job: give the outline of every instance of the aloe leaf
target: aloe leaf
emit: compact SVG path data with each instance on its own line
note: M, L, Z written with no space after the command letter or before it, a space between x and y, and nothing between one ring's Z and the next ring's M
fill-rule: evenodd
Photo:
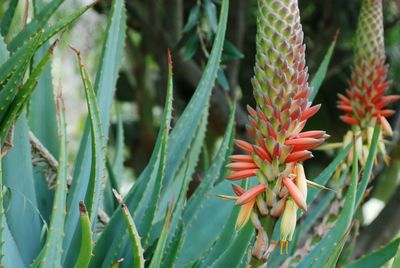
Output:
M213 185L216 184L217 180L225 174L225 166L226 160L230 154L231 149L232 145L232 141L234 136L234 129L235 109L232 109L227 127L225 133L223 140L217 153L215 157L213 158L211 167L210 167L201 183L191 197L188 202L186 206L183 214L183 218L186 223L194 219L199 209L203 206L205 198L209 193L210 189L212 189Z
M301 225L301 228L299 228L299 232L307 233L309 229L310 228L311 228L313 224L321 215L326 209L332 203L330 203L336 195L336 194L332 192L328 192L330 193L327 193L323 196L321 198L313 209L307 213ZM336 184L335 182L336 187L335 189L342 186L345 179L348 173L346 171L341 173L341 175L337 182Z
M158 135L157 142L148 166L134 186L135 191L138 190L137 194L133 195L127 195L125 203L135 205L129 208L134 212L133 216L140 234L143 238L143 244L147 241L156 208L159 198L165 170L167 144L172 115L173 84L172 77L172 63L170 58L169 65L169 73L167 98L162 121L163 123ZM92 267L99 267L101 262L106 266L115 263L115 259L116 251L121 251L122 244L125 247L130 248L130 245L126 243L125 230L121 226L121 215L114 213L113 217L100 237L95 247L95 257L91 263ZM115 243L113 250L109 250L109 246L111 242ZM131 259L127 258L123 265L128 265ZM129 254L132 252L129 248Z
M35 17L38 17L38 16L43 9L44 8L46 7L47 1L45 0L34 0L32 1L33 3L33 12ZM37 18L39 19L41 18Z
M18 247L17 246L14 238L10 231L9 227L7 223L8 222L4 222L4 227L2 237L3 250L2 254L4 254L2 259L1 266L3 267L24 268L28 266L23 262L23 260L21 254Z
M163 268L167 268L174 267L177 258L181 251L185 237L183 232L184 228L185 228L183 223L181 222L178 227L176 231L176 233L166 249L164 253L164 255L162 263L160 267Z
M84 13L93 6L93 4L84 7L73 12L67 16L62 18L50 26L46 26L43 30L38 31L38 33L42 33L38 46L42 45L46 42L52 37L58 33L64 30L71 25ZM6 62L0 66L0 84L2 84L5 79L11 75L14 69L18 66L22 56L27 50L31 49L35 41L34 37L29 38L31 39L26 40L24 44L20 48L14 52Z
M208 108L209 99L218 73L226 28L229 2L225 0L222 3L218 29L210 56L198 86L188 105L177 122L175 127L171 134L170 146L168 150L166 177L166 184L167 186L174 177L177 171L181 166L188 152L197 128L200 123L205 110Z
M214 235L219 235L214 231L220 231L220 229L216 228L211 232L200 235L196 239L197 243L193 244L192 242L194 238L192 230L199 230L212 225L199 220L207 218L209 205L211 204L222 202L210 193L212 192L218 192L214 190L214 185L224 174L226 160L230 152L234 133L234 110L232 110L229 122L223 140L217 153L212 162L213 163L207 172L202 182L189 200L183 211L182 217L183 223L186 227L184 230L184 237L186 238L183 243L183 247L179 257L179 262L184 263L202 254L214 241ZM221 207L215 206L214 211L220 215L226 215L226 213L218 213L219 209L230 211L232 204L226 203L228 209L226 210L224 205ZM228 183L223 185L229 189L231 188Z
M204 115L200 125L197 133L196 134L194 142L193 140L192 150L188 157L187 162L184 163L184 167L180 169L180 173L176 176L188 177L193 167L197 163L190 160L194 157L193 155L199 152L203 142L206 127L207 119L206 115ZM176 180L174 186L177 189L179 189L179 193L177 201L174 207L174 213L177 217L172 218L170 234L174 233L172 229L173 227L175 231L178 219L177 221L178 216L182 213L182 210L184 206L185 198L185 194L187 191L189 180ZM139 190L136 194L132 195L131 205L135 205L134 200L140 196L138 193L142 192ZM154 219L154 222L159 222L160 215ZM154 234L157 238L160 235L152 233L154 237ZM173 238L168 236L169 241ZM134 190L140 189L140 183L139 187ZM143 198L149 198L144 195ZM156 229L156 226L152 229ZM146 184L146 182L143 183ZM154 230L152 231L158 231Z
M54 201L49 231L47 235L47 240L44 249L44 255L43 255L41 267L57 267L61 266L62 247L62 243L64 235L64 227L65 213L67 189L67 162L68 158L67 153L66 126L64 106L60 95L57 98L57 109L59 136L60 140L59 151L59 165L57 175L57 186L55 193Z
M233 243L230 244L225 251L210 267L216 268L221 267L237 267L244 266L246 261L247 251L254 234L254 228L250 221L239 232Z
M173 202L172 202L166 214L164 223L159 239L149 266L149 268L156 268L160 267L162 260L163 255L167 240L171 222L172 216L173 206Z
M324 58L319 67L317 71L310 84L313 89L312 93L308 99L312 102L315 98L326 75L331 58L335 47L338 35L338 31L337 33L327 52L324 57Z
M176 262L177 267L188 265L198 258L202 259L218 238L225 226L234 206L234 202L231 201L221 200L214 195L219 194L231 194L231 185L227 181L223 181L209 191L202 206L197 213L196 218L191 221L186 228L186 239ZM191 242L196 240L196 243Z
M392 268L400 267L400 246L398 246L397 252L395 257L394 258L391 266L389 267Z
M102 52L94 86L100 112L100 118L104 133L104 140L108 141L109 122L111 107L119 69L120 67L124 44L126 25L125 6L123 0L114 0L111 9L108 19L108 23ZM87 123L83 136L74 169L74 179L71 186L71 194L67 201L71 209L67 212L66 235L64 246L66 252L64 262L68 256L68 261L73 261L77 248L76 243L80 243L75 238L73 241L75 230L76 232L79 218L77 207L80 200L84 200L88 187L89 183L88 179L90 175L91 157L91 144L89 127Z
M26 267L23 261L19 250L16 244L15 240L10 231L8 226L4 209L3 181L3 177L7 175L2 171L2 163L0 160L0 240L0 267ZM0 35L0 64L4 63L7 59L9 54L3 39Z
M337 221L332 229L321 239L310 253L303 258L297 267L301 268L306 267L322 267L327 261L334 250L335 246L343 236L350 225L354 213L355 207L355 203L357 190L358 172L358 162L357 153L355 150L352 166L352 172L351 179L343 209L340 214Z
M396 238L390 242L386 245L367 255L351 263L344 266L344 268L354 268L375 267L381 267L392 258L395 256L400 244L400 238ZM396 264L396 258L395 261L392 265L393 268L396 267L400 267L397 265L398 263L398 259L396 256L397 260Z
M169 140L168 135L171 127L172 113L173 82L172 75L172 64L171 53L168 54L169 60L169 69L166 107L162 121L161 142L160 150L158 158L159 158L159 162L158 166L154 166L155 172L154 176L152 176L148 182L149 186L154 185L152 189L148 188L152 192L144 192L144 197L150 193L150 200L142 199L140 206L135 213L135 218L141 219L138 227L143 238L143 244L147 243L148 238L154 217L160 198L161 188L164 181L166 162L168 144Z
M122 115L121 106L119 103L116 103L115 108L116 108L117 124L116 139L115 152L112 164L115 174L122 174L124 166L124 132Z
M332 161L313 181L321 185L326 185L335 171L342 162L347 156L352 146L351 144L347 146L332 160ZM315 199L317 197L321 190L312 188L308 190L307 200L307 204L311 204Z
M0 240L1 238L0 245L0 266L4 266L4 261L3 257L5 253L4 248L3 237L6 220L5 217L4 203L3 186L3 178L2 165L0 160ZM0 148L0 156L1 154L1 146Z
M10 105L14 99L18 91L18 88L20 84L22 79L24 76L30 61L34 54L38 46L42 33L38 33L34 38L32 45L33 46L26 51L19 60L18 65L7 81L4 81L4 86L0 86L1 89L0 94L0 121L3 119Z
M58 156L59 143L58 139L57 130L56 109L54 101L53 86L51 68L51 61L43 71L39 79L34 93L31 98L29 108L29 123L31 130L35 135L49 151L53 156ZM34 67L39 63L41 58L48 52L49 45L45 45L39 48L34 57ZM46 118L46 121L41 119Z
M337 267L337 263L345 244L350 232L352 224L350 227L344 235L339 241L335 247L332 253L323 267L326 268L333 268Z
M105 174L105 144L103 131L99 111L97 100L91 81L78 50L73 49L77 56L80 68L80 72L84 88L90 121L91 143L91 168L88 188L88 192L85 198L85 202L87 205L92 225L93 229L96 223L97 213L100 205L101 195L101 187Z
M42 9L22 30L22 31L17 34L13 39L8 46L9 52L13 52L22 44L37 32L46 26L47 22L56 10L65 0L53 0Z
M202 77L196 90L188 105L177 122L170 136L170 145L168 149L167 158L165 182L165 186L156 219L159 220L167 204L166 200L170 200L173 196L179 196L180 191L185 191L197 164L201 150L205 134L210 94L215 83L219 68L219 64L224 41L229 3L223 0L221 7L221 11L218 28L211 53ZM173 224L172 228L176 229L176 224Z
M79 268L85 268L89 266L90 260L92 256L92 250L93 246L92 233L91 227L92 225L90 221L89 214L84 203L80 201L79 206L80 215L81 235L81 241L79 253L76 263L74 267Z
M161 211L162 212L161 208L165 208L167 198L173 198L178 195L178 197L176 202L174 214L181 215L184 206L186 202L186 197L185 193L187 193L192 174L198 163L198 160L204 140L207 127L208 110L203 115L202 119L192 142L190 145L190 150L186 158L170 183L163 191L164 195L160 202L159 208L156 215L155 220L157 223L162 217ZM171 234L175 231L178 222L178 218L174 218L171 227Z
M380 124L377 124L374 129L374 130L370 147L369 146L369 151L368 155L367 160L364 167L364 171L360 180L357 192L356 201L356 209L360 204L361 202L367 187L371 174L376 156L379 138L381 130L381 128Z
M207 66L197 89L192 99L177 123L170 136L171 137L167 153L167 160L165 178L164 184L166 189L166 193L162 195L162 201L159 207L157 216L156 223L165 209L168 200L171 200L172 196L179 196L180 185L185 185L185 180L190 180L190 176L185 178L183 175L192 173L199 155L205 130L207 110L210 95L218 69L226 26L228 3L229 2L225 0L222 5L222 10L219 28ZM115 213L109 224L96 245L98 252L95 252L97 261L91 263L92 267L99 267L102 262L104 266L109 265L112 258L107 252L111 240L113 245L119 243L124 233L120 231L111 229L118 229L121 224L121 218ZM135 211L139 201L146 186L146 181L149 177L151 172L151 167L155 165L155 160L150 160L149 164L143 172L134 186L127 195L126 201L127 205L131 211ZM190 172L184 172L187 165L184 161L190 161ZM159 150L156 144L155 151Z
M11 194L8 200L9 209L6 212L6 216L11 235L14 239L19 252L25 266L29 265L39 252L41 247L40 238L42 227L39 215L31 206L37 207L36 192L34 184L31 151L28 134L28 128L26 119L23 114L16 122L14 132L14 146L3 159L3 173L4 185L12 189L12 193L19 193L17 194Z
M11 23L13 18L18 4L18 0L11 0L9 3L8 7L1 21L0 27L0 31L2 36L6 37L9 31Z
M232 209L231 213L227 219L225 224L221 232L217 237L216 240L207 252L202 256L196 260L197 263L201 263L200 267L204 268L209 266L208 265L214 262L217 258L223 254L227 247L227 245L230 245L237 234L236 227L235 227L238 214L241 208L237 206Z
M52 72L52 61L45 68L39 79L35 90L31 98L28 108L28 118L30 129L35 136L45 147L51 154L57 158L59 154L59 140L57 127L56 110L53 91L54 92ZM54 191L48 187L47 179L49 175L47 170L40 165L34 165L35 186L37 190L37 197L39 209L47 221L49 221L51 213L54 196ZM47 51L50 45L47 41L45 44L38 49L33 59L33 66L36 66ZM35 18L37 18L39 12L45 5L45 0L34 0L33 2ZM46 121L42 119L46 117Z
M0 160L0 240L1 238L0 245L0 266L4 266L4 257L6 250L5 252L4 237L4 230L6 227L6 217L4 209L4 204L3 185L3 170L2 165ZM0 151L1 153L1 149L0 147Z
M108 173L108 179L105 185L103 206L106 213L110 215L116 210L117 204L113 196L112 189L119 191L119 181L122 179L117 179L116 174L122 175L124 170L124 133L121 109L120 105L117 103L115 104L117 119L117 126L115 142L115 151L114 156L112 162L111 162L110 158L107 158L106 165Z
M9 56L9 52L8 51L2 35L0 35L0 65L1 65L7 60Z
M106 162L106 166L108 177L108 181L107 179L103 194L103 208L107 215L112 215L118 206L117 202L115 201L113 196L112 189L117 189L115 190L119 191L119 184L114 170L112 164L111 164L109 159L107 157Z
M122 197L113 189L114 194L116 198L120 204L121 210L125 220L130 237L131 243L132 243L133 257L133 263L134 267L137 267L144 268L144 265L145 261L143 255L144 251L143 249L140 241L141 239L138 232L132 217L126 205L123 201Z
M24 107L28 102L36 86L38 80L45 67L52 57L54 48L57 43L57 40L48 50L46 54L32 72L28 79L20 90L15 97L0 124L1 129L0 132L0 140L4 142L11 127L11 126L21 113Z

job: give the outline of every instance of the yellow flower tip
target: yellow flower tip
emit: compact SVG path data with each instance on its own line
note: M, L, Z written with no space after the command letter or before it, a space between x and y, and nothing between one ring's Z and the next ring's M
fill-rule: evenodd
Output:
M285 208L283 212L280 228L280 240L283 241L291 241L296 226L297 218L297 211L298 207L295 202L291 199L288 199L286 202Z
M252 211L254 205L256 201L256 199L254 199L249 202L243 205L242 206L241 208L236 222L235 229L238 231L244 227L250 218Z
M383 156L383 160L386 166L390 166L390 157L386 154L384 155Z
M285 253L288 254L288 241L286 240L281 240L280 243L280 255L284 254L283 253L283 249L285 246Z
M385 117L381 116L380 117L380 123L382 127L383 133L384 134L387 136L393 136L393 131L390 125L390 124Z

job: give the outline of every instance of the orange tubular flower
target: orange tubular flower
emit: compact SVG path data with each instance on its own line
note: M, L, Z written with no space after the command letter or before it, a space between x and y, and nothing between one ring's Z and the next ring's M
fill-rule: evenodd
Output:
M386 118L394 114L395 111L387 108L387 105L398 101L400 96L396 95L391 95L385 96L385 93L391 85L387 78L388 65L385 64L385 55L383 27L382 0L363 0L361 10L359 17L354 50L355 55L354 62L351 72L351 78L348 84L348 88L345 95L340 94L337 107L346 114L341 116L341 120L350 125L354 126L353 131L362 136L362 143L364 148L358 150L361 163L365 162L367 155L373 127L376 123L381 124L384 135L391 136L392 130L389 123ZM386 158L386 154L382 136L378 147L381 154Z
M234 181L255 177L258 179L258 185L245 192L234 185L235 192L239 197L236 204L243 206L238 219L237 227L242 227L250 218L252 212L261 217L269 216L278 217L285 214L281 227L281 240L285 243L291 239L295 226L297 207L306 210L307 187L303 167L298 163L313 157L311 151L323 143L329 136L325 131L319 130L302 132L307 120L318 112L320 105L312 105L308 98L313 90L308 83L308 72L305 62L305 47L303 43L303 34L297 0L259 0L256 65L255 63L255 75L252 81L256 103L256 108L248 107L249 119L248 132L253 142L248 142L240 140L235 141L236 146L246 153L230 156L231 163L226 166L232 171L226 179ZM256 226L258 231L260 226Z

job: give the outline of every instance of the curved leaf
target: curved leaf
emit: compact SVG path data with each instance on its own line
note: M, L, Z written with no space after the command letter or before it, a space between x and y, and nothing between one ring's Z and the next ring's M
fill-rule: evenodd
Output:
M6 37L9 31L11 23L13 18L18 4L18 0L13 0L9 2L9 4L7 10L3 16L0 26L0 32L2 36Z
M90 78L84 65L79 51L73 49L76 53L79 63L81 76L84 88L89 115L91 139L91 166L88 190L85 198L85 202L88 208L92 229L94 229L96 222L98 209L100 205L102 186L103 180L105 176L105 149L106 145L104 140L104 136L101 122L97 100Z
M173 86L172 79L172 64L170 60L169 69L169 76L168 89L166 103L163 116L163 125L159 132L156 145L152 156L146 169L141 175L138 182L133 186L134 191L127 195L126 200L128 207L133 213L134 220L137 224L138 231L143 238L145 244L148 237L155 211L159 198L164 175L166 156L166 152L168 140L168 134L170 127L172 115ZM126 235L126 230L122 227L123 221L121 215L118 211L114 213L112 218L97 242L95 248L95 257L91 263L91 267L99 267L101 264L106 267L116 262L121 251L123 245L125 250L130 250L127 254L131 254L130 245ZM132 258L127 258L123 265L128 265L127 263L132 261ZM110 242L112 249L110 251Z
M12 101L9 105L9 109L6 111L5 115L2 119L0 125L0 140L5 141L7 137L9 131L12 125L21 113L23 109L28 102L36 86L38 80L45 67L52 57L54 48L57 43L57 40L48 50L39 63L33 70L31 74L28 79Z
M239 267L246 264L242 260L246 260L247 252L249 245L253 237L254 233L254 228L250 221L239 232L233 242L229 246L226 250L210 267L216 268L221 267Z
M363 174L359 183L356 199L356 209L360 204L361 202L365 192L372 172L373 167L376 156L378 144L381 128L380 124L377 124L374 129L374 130L370 147L369 146L369 151L366 163L365 162L364 170Z
M400 238L398 238L391 241L391 242L377 250L368 255L361 258L351 263L344 266L344 268L354 268L377 267L381 267L388 261L395 256L400 244ZM393 268L398 267L398 263L394 262L392 266Z
M342 210L339 216L337 221L332 229L321 239L310 253L303 258L297 267L302 268L309 267L322 267L330 257L340 239L343 237L346 231L349 227L354 213L355 207L355 203L357 190L358 174L358 161L357 154L355 151L352 166L352 174L350 184L346 195L346 199Z
M163 255L167 240L171 222L172 216L173 207L173 203L172 202L166 214L166 215L164 223L159 239L149 266L149 268L156 268L160 267L162 260Z
M89 266L90 260L92 256L92 250L93 246L91 225L89 214L84 203L80 201L79 206L80 215L81 235L81 241L79 253L76 263L74 267L77 268L85 268Z
M219 66L226 26L228 6L228 1L224 0L222 5L220 21L219 27L210 57L199 85L194 95L189 104L178 121L170 136L167 154L165 177L163 183L166 190L162 192L161 201L159 204L158 211L154 222L158 222L162 218L168 202L174 196L178 196L182 185L186 185L191 176L183 176L186 174L192 174L196 165L204 137L208 108L210 94L213 87ZM125 254L130 254L126 237L120 227L123 222L120 213L114 213L113 217L95 246L95 261L91 262L91 267L99 267L102 265L106 267L110 264L109 260L120 257L107 251L107 247L120 245L122 239L124 242ZM159 149L159 141L154 150L152 159L126 197L126 203L131 212L136 210L142 197L142 193L146 189L147 181L150 176L154 166L157 162L156 156ZM123 262L123 266L130 266ZM147 195L146 199L151 198Z
M120 67L124 44L126 25L125 6L123 0L114 0L112 4L110 14L109 14L105 40L104 40L102 53L94 87L98 102L100 118L104 133L104 137L105 143L108 139L109 122L111 107L118 73ZM63 259L65 267L73 264L77 254L77 245L80 241L75 238L79 217L78 204L80 200L84 200L88 189L89 183L91 160L91 142L89 124L88 122L85 129L78 154L76 158L72 183L68 203L71 209L67 212L66 235L64 246L66 253Z
M221 227L225 224L226 220L223 216L228 216L232 208L233 204L228 202L217 199L215 196L220 190L225 192L230 190L230 186L228 182L221 183L216 187L213 186L219 179L224 177L226 160L230 153L234 132L234 110L232 110L229 122L221 145L216 155L213 159L212 164L201 183L189 200L184 209L182 216L183 224L185 225L183 247L180 253L177 261L181 265L193 260L203 255L214 242L215 239L221 231ZM210 221L209 216L213 206L212 213L218 215ZM192 243L194 239L197 243Z
M64 235L64 225L66 204L67 186L67 162L68 158L67 153L66 126L64 107L61 96L57 96L57 100L59 139L60 137L59 153L59 164L57 176L57 186L55 193L54 201L49 231L47 235L47 240L43 250L45 251L41 261L41 267L57 267L61 266L62 248L62 243Z
M133 256L133 263L134 267L137 267L144 268L144 265L145 261L143 255L144 251L143 249L140 241L141 239L138 232L132 217L126 205L123 201L122 197L113 189L114 194L116 198L120 204L121 210L123 215L129 232L130 238L132 244Z
M22 31L17 34L13 39L8 46L9 52L13 52L18 49L18 47L22 44L37 32L38 32L45 27L49 19L60 5L65 1L63 0L53 0L42 9L22 30Z
M335 37L327 52L324 57L324 58L319 67L317 71L310 84L313 89L312 93L308 99L312 102L315 98L318 92L327 72L330 61L334 50L339 32L337 32Z
M7 221L10 233L14 240L17 248L22 258L24 265L28 266L37 255L41 249L40 236L42 226L39 215L31 206L37 207L36 192L33 175L31 149L29 141L27 122L24 113L16 122L14 132L14 146L3 159L3 175L4 185L12 189L12 193L19 193L17 194L11 194L8 200L9 208L6 212ZM13 253L6 253L6 256ZM28 206L27 202L31 203ZM29 223L29 228L26 227Z

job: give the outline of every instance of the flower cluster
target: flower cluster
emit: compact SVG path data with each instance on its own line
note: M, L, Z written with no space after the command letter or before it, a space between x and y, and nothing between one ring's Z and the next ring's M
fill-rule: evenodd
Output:
M341 120L348 124L355 126L354 130L359 138L359 143L361 148L357 148L359 153L361 162L365 162L368 152L369 144L371 140L372 130L376 123L380 123L384 134L388 136L392 136L392 130L387 118L396 112L386 108L386 106L399 100L400 96L396 95L389 95L385 96L385 92L389 89L390 83L387 79L388 66L385 62L385 55L383 27L382 0L363 0L360 12L354 49L354 63L351 70L351 78L348 84L348 88L345 95L339 94L338 108L346 114L341 116ZM386 156L383 140L381 137L379 148L382 155ZM353 136L350 132L347 136Z
M320 105L312 105L308 99L312 91L308 81L308 72L305 62L305 46L303 42L303 34L297 0L259 0L258 28L256 41L257 49L255 70L255 75L252 82L256 104L256 108L248 107L249 119L248 132L253 142L239 140L235 141L236 146L243 150L246 154L231 155L231 163L227 166L231 171L227 179L233 181L254 177L258 179L258 184L247 191L235 184L233 190L237 196L236 204L242 206L237 221L237 228L241 228L254 214L258 218L268 216L276 218L282 217L281 226L281 248L291 240L296 225L298 209L307 210L307 182L301 162L313 157L311 150L319 146L329 137L325 131L302 131L308 119L314 115L320 109ZM255 227L259 230L261 226L254 220Z

